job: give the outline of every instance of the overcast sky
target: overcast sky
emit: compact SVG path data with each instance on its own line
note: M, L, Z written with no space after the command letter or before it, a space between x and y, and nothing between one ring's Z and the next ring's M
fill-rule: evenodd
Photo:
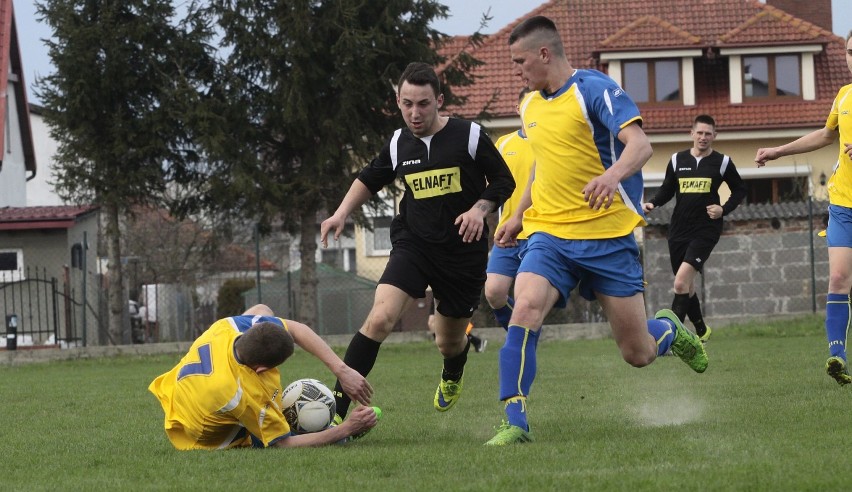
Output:
M493 18L483 32L489 34L495 32L511 22L523 16L545 2L539 1L495 0L443 0L443 4L450 7L450 17L435 24L436 28L445 34L454 35L469 34L477 30L483 13L490 9L490 14ZM24 68L24 75L28 88L29 102L40 103L32 88L36 77L46 75L53 70L44 44L41 40L50 36L49 27L35 19L35 0L14 0L15 15ZM833 31L837 34L845 37L852 27L852 0L832 0ZM182 3L182 0L175 0L176 5Z

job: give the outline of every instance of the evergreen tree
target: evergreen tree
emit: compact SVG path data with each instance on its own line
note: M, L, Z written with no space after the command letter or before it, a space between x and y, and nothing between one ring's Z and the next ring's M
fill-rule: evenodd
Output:
M447 16L447 7L433 0L389 0L380 2L360 0L213 0L208 12L221 31L223 52L228 54L221 77L213 91L227 99L231 141L216 140L205 144L213 161L205 184L205 196L217 196L219 205L229 205L260 221L266 229L273 223L300 237L301 271L300 281L301 303L300 319L312 326L316 323L317 290L316 261L318 216L335 208L351 184L356 172L375 155L393 131L403 125L396 106L394 85L408 62L422 61L440 68L447 103L462 103L452 96L452 87L471 83L470 70L479 63L464 51L446 60L435 51L449 38L429 26L435 19ZM481 43L482 37L475 33L470 42Z
M109 298L109 335L112 343L127 343L127 333L122 324L122 314L127 304L123 286L121 261L120 220L134 205L157 202L169 181L186 182L196 175L200 155L196 152L190 122L207 119L202 101L206 95L197 89L200 80L209 80L213 74L209 28L194 14L195 6L191 3L186 21L177 23L169 0L46 0L37 4L37 13L52 29L52 37L46 41L55 72L37 81L36 87L46 109L44 117L57 144L55 185L60 195L71 202L99 204L103 211L107 243Z

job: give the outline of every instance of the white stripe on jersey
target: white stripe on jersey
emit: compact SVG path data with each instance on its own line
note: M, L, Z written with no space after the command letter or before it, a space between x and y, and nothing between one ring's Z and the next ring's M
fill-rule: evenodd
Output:
M391 139L390 146L390 155L392 166L394 170L398 167L398 154L397 143L401 134L402 129L397 129L394 133Z
M723 179L726 171L726 169L730 161L730 157L726 155L723 155L723 158L722 163L720 167L720 173Z
M479 138L481 131L480 125L471 122L469 135L468 148L468 152L472 159L475 160L477 151Z

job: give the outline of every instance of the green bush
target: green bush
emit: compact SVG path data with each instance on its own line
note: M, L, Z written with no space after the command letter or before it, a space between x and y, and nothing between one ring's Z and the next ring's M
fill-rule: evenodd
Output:
M244 312L246 308L242 294L246 291L255 287L255 280L247 279L229 279L224 282L218 293L217 300L217 319L233 316Z

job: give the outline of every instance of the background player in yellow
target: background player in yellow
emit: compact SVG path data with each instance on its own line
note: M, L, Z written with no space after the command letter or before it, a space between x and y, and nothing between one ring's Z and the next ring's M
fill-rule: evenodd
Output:
M486 271L487 275L484 291L486 299L493 310L496 320L507 331L515 299L508 295L520 264L520 253L526 242L526 235L522 230L517 236L517 245L500 247L496 242L491 250ZM521 129L500 137L495 144L512 173L517 185L512 195L500 209L500 219L497 226L497 231L512 217L518 207L530 176L534 161L533 155L524 131ZM519 92L519 103L530 90L525 87Z
M692 148L673 154L668 163L664 180L654 197L642 205L646 214L676 197L676 204L671 216L668 232L668 244L672 269L674 276L674 297L671 308L684 323L688 315L700 340L705 341L709 338L711 331L704 321L694 283L695 277L701 272L722 233L723 217L734 211L746 195L746 187L730 157L714 150L712 146L717 134L715 119L703 113L695 118L690 133L693 143ZM732 192L724 205L720 205L719 188L724 181Z
M849 294L852 287L852 157L852 83L839 89L824 127L779 147L757 149L755 161L759 167L770 161L780 157L812 151L833 144L839 136L839 156L834 172L828 182L829 206L829 217L826 235L829 263L829 279L825 325L830 355L826 362L826 372L842 386L852 382L847 365L847 334L850 323L850 301ZM852 72L852 31L846 38L846 59L848 67Z
M301 435L292 435L280 408L282 389L278 366L293 354L294 342L319 359L339 378L348 394L363 405L369 404L372 389L366 379L348 366L305 324L275 317L271 309L264 305L255 305L241 315L218 320L194 342L187 353L173 369L156 378L148 388L159 400L165 414L164 426L167 437L177 449L221 449L239 447L300 447L337 443L354 436L359 437L376 425L378 409L365 406L358 407L345 422L320 432Z
M505 342L499 353L499 393L507 418L487 445L507 445L531 441L526 400L535 377L537 343L544 318L554 306L564 307L574 287L587 299L598 299L609 322L617 345L625 361L638 368L649 364L670 348L694 370L701 373L707 368L707 355L698 337L684 329L676 315L668 309L657 313L656 319L646 320L643 293L643 274L633 228L645 224L641 206L643 183L640 170L653 153L641 126L641 117L635 103L612 79L598 71L574 69L566 57L562 41L553 20L537 15L517 24L508 39L514 74L533 91L521 101L521 120L535 158L534 176L514 216L495 235L499 245L513 245L521 229L528 237L515 283L515 304Z

